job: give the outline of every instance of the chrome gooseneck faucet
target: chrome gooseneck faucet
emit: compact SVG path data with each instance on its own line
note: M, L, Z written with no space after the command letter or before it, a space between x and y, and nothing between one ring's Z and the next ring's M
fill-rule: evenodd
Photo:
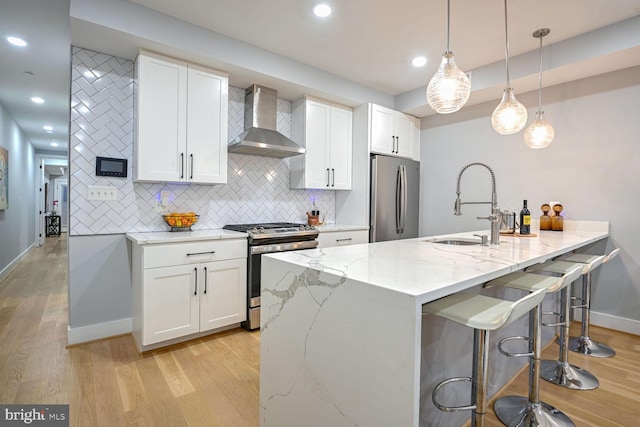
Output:
M461 170L458 176L456 190L457 197L455 203L455 210L454 214L457 216L461 216L461 206L465 204L491 204L491 215L487 217L477 217L477 219L486 219L490 221L491 225L491 236L490 245L498 245L500 234L499 235L501 217L501 213L497 206L497 199L495 177L493 170L486 164L478 162L474 162L466 165ZM491 173L492 189L491 202L462 202L460 199L460 184L462 175L466 169L474 165L483 166Z

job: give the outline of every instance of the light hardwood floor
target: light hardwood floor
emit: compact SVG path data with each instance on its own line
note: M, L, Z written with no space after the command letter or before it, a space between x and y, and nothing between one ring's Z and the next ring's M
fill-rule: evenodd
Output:
M0 403L43 404L70 403L70 426L223 426L257 426L259 414L259 333L238 329L139 355L129 335L67 348L67 238L63 236L47 238L45 246L34 250L0 285ZM572 362L594 373L601 381L600 389L586 392L565 390L543 382L541 392L544 400L561 408L580 426L636 426L640 405L640 337L593 327L593 337L611 344L619 353L612 359L593 359L571 354ZM526 394L527 373L523 372L500 394ZM551 345L544 352L546 358L556 357L557 346ZM491 413L487 426L501 426ZM301 419L299 426L307 424Z

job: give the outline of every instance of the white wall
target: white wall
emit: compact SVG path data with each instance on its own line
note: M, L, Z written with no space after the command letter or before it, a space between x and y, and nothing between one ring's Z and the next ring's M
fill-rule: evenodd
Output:
M449 116L429 116L422 119L421 144L422 175L421 194L421 235L428 235L490 228L488 223L475 218L489 214L489 206L463 206L460 218L453 215L457 175L463 166L475 161L487 163L496 173L498 201L501 208L521 208L522 200L527 198L534 219L541 215L539 207L542 203L554 200L560 201L565 209L565 218L580 220L608 220L611 225L611 234L606 250L621 247L621 256L597 271L594 276L594 291L592 305L593 323L640 334L640 224L637 220L640 191L638 172L640 165L640 66L620 71L543 89L543 107L547 119L555 128L555 139L547 149L531 150L523 143L523 134L500 136L490 126L490 116L498 101L466 108ZM490 181L488 172L484 168L472 167L463 174L461 186L461 201L490 201ZM517 94L519 100L529 107L529 121L537 110L537 93ZM593 247L592 251L602 251L605 247Z
M8 191L9 202L7 209L0 211L0 281L2 281L21 259L35 246L35 222L33 218L35 208L33 195L35 191L35 178L34 161L35 149L31 143L25 136L3 105L0 103L0 146L8 151L9 156Z

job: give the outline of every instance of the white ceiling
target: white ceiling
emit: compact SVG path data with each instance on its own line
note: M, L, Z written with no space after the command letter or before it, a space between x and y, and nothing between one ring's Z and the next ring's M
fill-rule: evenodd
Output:
M69 0L24 0L16 1L2 0L0 8L0 86L0 101L7 109L36 149L51 151L67 151L69 128L70 46L69 15ZM20 48L11 45L5 40L8 35L19 36L29 43L28 47ZM29 100L33 95L45 99L45 103L38 105ZM51 125L54 131L50 134L43 130L43 125ZM53 137L60 146L54 148L50 144Z
M137 5L152 9L186 22L238 40L350 81L356 82L382 94L393 96L424 88L435 70L446 47L446 0L327 0L333 7L333 15L323 20L311 15L311 8L316 0L180 0L132 0ZM0 44L0 99L37 148L50 150L49 139L53 137L62 142L67 139L69 107L69 24L69 0L33 0L3 1L0 23L3 39ZM640 15L640 0L618 0L611 2L600 0L509 0L509 36L511 57L538 49L538 40L532 37L533 31L546 26L552 33L543 41L549 45ZM500 0L453 0L451 6L451 48L461 69L473 70L504 60L504 2ZM89 26L74 34L72 44L132 59L141 39L119 35L105 37L98 27ZM231 84L243 87L255 77L258 82L259 76L253 70L238 70L228 66ZM640 54L635 58L621 58L606 67L593 67L601 72L640 64ZM20 34L31 42L30 46L20 51L6 43L4 37L9 33ZM563 78L550 76L553 83L583 76L578 70L565 70ZM413 68L409 61L417 55L427 56L429 63L423 68ZM43 106L35 106L28 99L37 93L48 100ZM45 134L42 124L53 124L54 135ZM98 0L70 0L81 8L83 2L98 4ZM125 0L101 0L110 4L132 4ZM298 94L276 86L280 93L291 97ZM530 91L537 83L537 79L531 79ZM538 72L535 68L526 74L533 76ZM22 71L31 71L35 76L27 75ZM189 59L189 52L184 52L185 59ZM169 48L166 53L177 54Z

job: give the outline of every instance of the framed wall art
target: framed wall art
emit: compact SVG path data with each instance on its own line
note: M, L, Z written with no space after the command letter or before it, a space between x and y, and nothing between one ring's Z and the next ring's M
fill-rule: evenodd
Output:
M8 174L9 164L9 154L7 150L1 147L0 148L0 210L4 210L8 208L8 195L9 189L8 180L9 172Z

